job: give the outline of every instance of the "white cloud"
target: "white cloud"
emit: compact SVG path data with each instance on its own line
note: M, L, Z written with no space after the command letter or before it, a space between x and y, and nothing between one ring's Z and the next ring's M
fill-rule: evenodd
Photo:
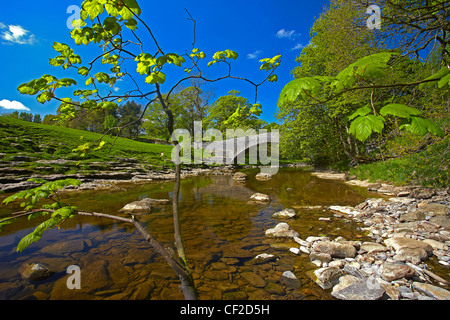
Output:
M300 50L306 47L306 46L301 43L296 43L298 44L291 49L292 50Z
M25 44L31 45L35 43L37 41L36 40L35 36L21 26L19 25L10 25L6 26L2 23L0 23L0 29L4 30L2 32L1 30L0 38L7 41L6 43Z
M263 52L260 50L258 50L252 53L247 54L247 59L255 59Z
M281 39L282 38L287 38L291 39L297 35L295 31L296 30L292 30L288 31L283 28L276 33L276 37Z
M118 87L114 87L114 89L112 89L116 92L119 92L120 90L120 88Z
M10 101L5 99L0 101L0 107L9 110L19 110L30 111L30 109L25 106L20 102L16 101Z

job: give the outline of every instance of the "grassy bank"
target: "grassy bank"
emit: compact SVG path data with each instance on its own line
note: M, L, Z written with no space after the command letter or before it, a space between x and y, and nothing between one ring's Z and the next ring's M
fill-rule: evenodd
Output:
M27 156L35 160L50 160L57 159L76 160L84 162L103 161L114 161L117 157L130 158L134 158L140 161L156 166L169 165L170 163L171 146L146 143L123 138L118 138L114 143L114 137L104 137L105 144L102 149L87 153L83 158L79 152L73 152L78 146L92 142L93 148L99 143L103 135L100 134L57 126L53 126L33 123L5 117L0 117L0 153L2 153L1 161L14 161L18 155Z
M372 182L387 182L396 185L408 185L406 184L420 185L426 187L448 187L450 184L449 170L450 156L450 139L447 138L428 147L427 149L417 153L399 158L392 159L369 164L360 165L348 171L350 175L355 175L361 180L368 180Z

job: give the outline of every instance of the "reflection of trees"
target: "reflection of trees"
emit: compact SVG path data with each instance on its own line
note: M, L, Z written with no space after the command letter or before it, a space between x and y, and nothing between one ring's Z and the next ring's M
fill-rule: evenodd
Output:
M264 182L254 181L250 181L247 185L251 188L264 193L267 187L275 190L279 201L287 207L291 204L312 205L329 205L338 204L343 205L358 204L354 202L363 201L366 197L365 190L356 188L352 188L344 183L330 180L321 179L311 176L310 172L297 169L280 169L278 173L269 181Z

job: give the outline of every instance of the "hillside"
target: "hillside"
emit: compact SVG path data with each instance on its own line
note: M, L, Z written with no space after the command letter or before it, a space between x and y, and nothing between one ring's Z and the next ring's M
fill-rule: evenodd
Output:
M129 178L131 173L143 174L171 165L170 158L172 147L165 145L159 145L135 141L119 137L114 143L114 137L104 137L105 144L101 150L93 150L98 144L103 135L95 133L62 127L37 124L0 116L0 183L5 191L16 190L4 187L8 184L24 183L28 177L34 175L45 176L56 179L64 176L79 175L94 178L109 173L109 178ZM75 148L90 142L94 143L92 148L83 156L79 152L74 152Z

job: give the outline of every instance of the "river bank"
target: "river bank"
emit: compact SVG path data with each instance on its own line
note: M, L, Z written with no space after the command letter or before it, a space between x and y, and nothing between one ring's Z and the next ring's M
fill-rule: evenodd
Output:
M414 186L400 187L380 183L374 184L366 181L348 180L345 175L317 171L314 175L322 179L343 180L349 185L364 187L384 195L379 198L370 198L354 207L346 206L330 206L326 209L333 211L336 219L350 219L364 225L361 229L374 240L362 242L356 239L334 238L322 235L304 239L289 227L289 220L296 217L293 209L284 209L291 214L275 213L274 218L285 220L265 232L270 237L292 238L298 245L289 249L292 254L309 256L311 262L317 266L316 270L307 271L307 275L323 289L328 290L334 298L344 300L376 300L380 299L407 300L450 300L449 282L450 258L450 189L428 189Z
M184 214L192 214L190 221L201 221L206 223L190 227L185 239L189 252L188 258L201 299L303 299L307 298L332 299L443 299L449 291L446 285L448 270L448 229L445 224L448 219L449 190L434 190L415 187L396 189L392 186L350 180L344 175L290 171L280 171L280 177L249 174L249 179L242 178L243 174L236 174L236 180L226 176L235 175L235 168L200 168L183 171L183 176L196 176L195 193L191 187L185 186L187 192L193 192L192 204L202 200L199 194L208 193L201 212L197 205L185 205ZM83 298L101 297L107 299L145 299L149 295L160 299L181 298L173 272L166 266L146 263L149 250L140 253L139 263L135 262L135 245L142 246L140 237L135 239L131 248L129 239L118 242L118 235L105 239L101 233L94 231L82 236L61 239L72 259L70 263L90 268L94 266L115 277L119 266L125 265L128 280L148 272L151 284L148 295L143 295L138 277L135 282L124 281L105 288L105 283L115 282L105 276L105 280L83 289ZM301 203L316 186L320 193L332 185L338 196L364 187L376 191L376 195L348 206L336 196L330 201L331 193L318 203L309 199L311 206ZM137 185L150 180L136 178L132 180L98 179L84 182L81 189L99 192L103 188L108 204L114 192L116 183L135 181ZM141 217L146 221L154 221L161 231L162 217L167 229L163 237L167 242L172 239L170 206ZM31 261L50 261L61 254L61 244L55 243L38 250ZM50 299L71 298L73 293L64 291L65 278L61 277L42 298ZM240 203L236 208L230 203L218 202L211 211L211 192L223 196L224 188L229 196L245 199L253 204ZM272 237L263 233L281 223L285 223L289 228L278 228L290 231L289 237ZM146 178L157 181L173 180L173 170L158 171ZM305 234L313 219L335 227ZM203 184L205 173L218 176L215 184ZM351 237L338 228L350 227L350 220L357 223ZM418 241L421 245L409 240L398 243L393 240L401 237ZM55 255L50 259L35 259L43 253ZM92 205L99 205L100 198L92 196ZM262 222L261 228L250 231L249 227ZM21 279L7 282L18 288ZM129 200L141 199L140 195L132 193ZM430 273L445 278L443 282L435 279ZM17 264L30 260L17 257ZM260 196L267 190L270 198ZM278 195L283 195L287 202L279 200ZM295 190L309 190L299 195ZM88 256L89 263L80 259ZM74 249L73 241L80 245ZM65 267L67 259L61 262ZM304 181L296 186L296 181ZM314 230L323 228L317 225ZM335 187L343 188L339 192ZM256 190L260 195L254 196Z

